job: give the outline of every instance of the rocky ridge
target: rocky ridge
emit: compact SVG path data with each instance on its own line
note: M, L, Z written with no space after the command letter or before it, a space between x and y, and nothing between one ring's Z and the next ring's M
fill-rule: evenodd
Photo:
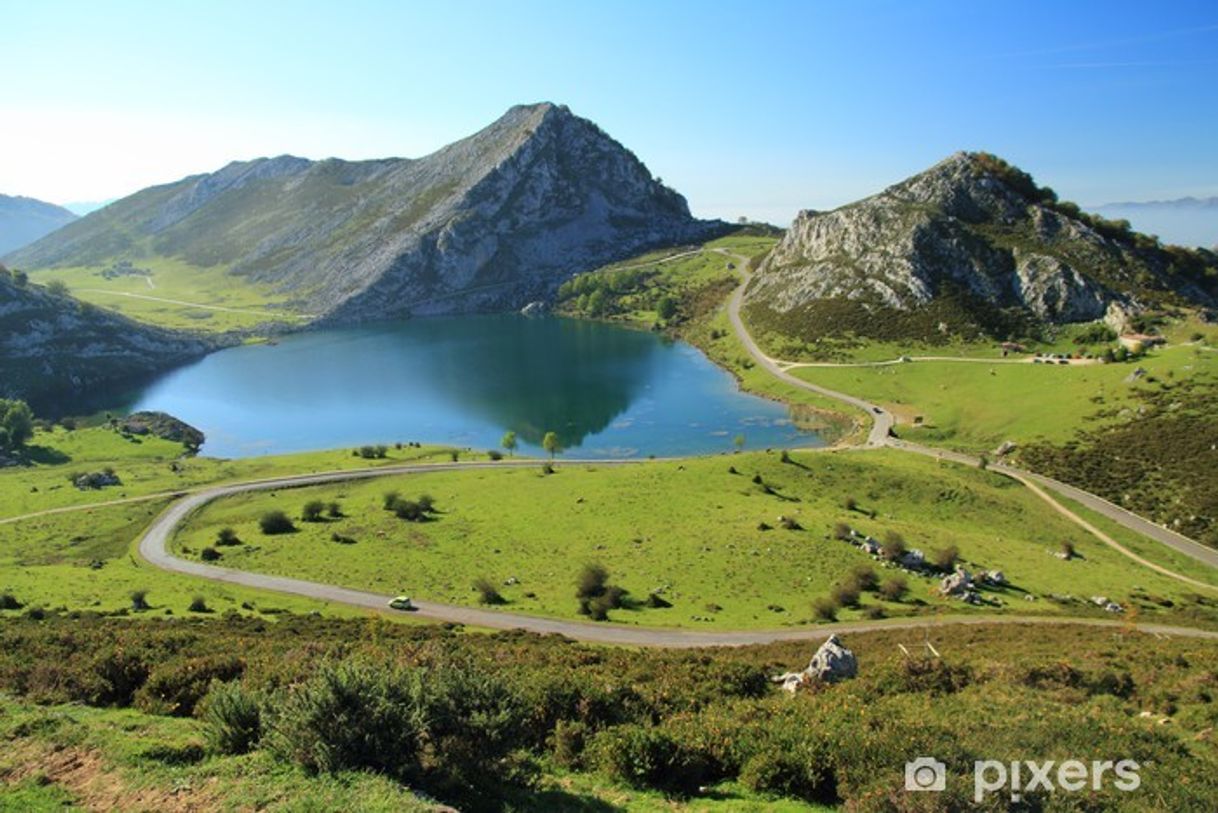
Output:
M749 302L782 313L818 300L848 300L875 309L916 310L949 291L998 308L1018 309L1044 322L1074 322L1100 319L1115 305L1127 312L1158 304L1183 302L1213 306L1218 285L1218 258L1208 252L1189 252L1128 231L1128 225L1081 213L1073 204L1058 202L1054 192L1037 186L1027 174L989 154L962 152L874 196L829 212L801 211L784 238L760 266L746 295Z
M407 315L518 309L530 301L547 300L566 278L653 247L698 240L721 230L723 223L694 220L683 197L654 178L638 158L591 122L573 115L566 107L545 103L514 107L486 129L423 158L349 162L336 159L316 162L290 156L229 164L218 172L148 189L113 204L5 259L12 266L28 269L95 264L154 256L172 257L200 267L222 265L232 274L269 284L293 297L301 309L330 322L354 322Z

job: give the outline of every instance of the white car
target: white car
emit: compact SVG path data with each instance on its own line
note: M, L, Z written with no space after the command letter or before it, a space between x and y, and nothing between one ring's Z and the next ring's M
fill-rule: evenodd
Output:
M393 609L403 611L412 611L416 609L413 604L411 598L407 596L398 596L388 601L388 606Z

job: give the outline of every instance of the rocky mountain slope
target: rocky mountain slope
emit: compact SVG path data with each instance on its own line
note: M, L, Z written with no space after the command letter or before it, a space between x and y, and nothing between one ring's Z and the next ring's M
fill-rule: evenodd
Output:
M230 164L218 172L140 191L5 259L9 265L28 269L105 264L165 255L200 267L222 265L231 272L292 294L302 309L331 321L357 321L402 315L516 308L533 299L548 298L565 278L651 246L697 240L721 225L693 220L684 199L655 179L634 155L590 122L547 103L513 108L487 128L423 158L350 162L334 159L316 162L289 156Z
M100 386L147 376L199 356L214 348L214 343L186 334L151 328L27 281L23 274L11 272L0 266L0 397L18 397L36 401L53 393L60 397L58 408L70 410L73 406L62 398L88 396Z
M0 254L11 252L37 240L66 224L78 219L76 215L64 208L32 198L0 194Z
M1213 305L1218 294L1218 258L1213 253L1160 245L1156 240L1130 231L1128 224L1082 213L1075 205L1059 201L1051 190L1037 186L1029 175L986 153L957 153L933 167L874 196L830 212L801 211L784 238L760 266L747 292L748 307L764 321L781 321L784 314L800 313L802 319L841 319L865 332L867 317L881 330L886 319L909 320L905 314L943 305L939 300L952 299L960 326L997 327L1003 314L1045 322L1077 322L1130 313L1151 306L1186 303Z

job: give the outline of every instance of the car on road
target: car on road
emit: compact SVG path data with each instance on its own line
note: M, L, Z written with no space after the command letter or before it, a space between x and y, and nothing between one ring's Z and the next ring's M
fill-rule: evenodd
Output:
M402 595L394 598L388 602L388 606L393 609L401 611L413 611L416 609L410 597Z

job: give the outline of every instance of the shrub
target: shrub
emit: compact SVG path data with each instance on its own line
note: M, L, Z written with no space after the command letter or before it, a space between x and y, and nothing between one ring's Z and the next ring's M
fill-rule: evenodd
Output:
M221 553L212 547L205 547L200 552L201 561L210 562L218 561L221 557Z
M836 605L843 607L855 607L859 604L860 592L858 585L852 580L847 580L835 586L832 592L831 596Z
M210 613L211 610L208 606L204 597L200 596L195 596L188 607L188 611L198 613Z
M317 499L306 502L302 508L301 515L302 520L308 522L318 522L322 520L326 507L325 503Z
M427 513L435 513L435 499L429 494L423 493L425 494L420 495L417 502L421 510Z
M845 541L851 539L851 529L849 525L845 523L839 522L834 525L833 532L833 537L840 541Z
M636 787L653 788L676 794L692 794L716 775L714 764L707 754L679 740L666 730L651 726L628 724L614 727L598 733L592 742L588 761L610 777Z
M490 580L484 577L480 577L475 580L473 584L473 588L479 595L479 603L486 605L501 605L506 603L504 599L495 586Z
M497 450L491 450L487 452L488 458L492 461L498 461L502 460L504 455Z
M144 611L151 608L147 601L148 590L139 590L135 590L130 593L131 607L133 611Z
M153 669L135 698L137 706L144 711L183 717L193 715L195 708L208 692L213 681L231 681L241 677L245 669L244 661L232 655L212 655L183 659L174 659Z
M746 787L757 792L797 798L829 804L838 802L835 777L827 764L827 756L823 754L809 754L807 748L798 749L785 743L768 745L760 750L746 761L740 772L740 782Z
M340 503L336 501L333 501L327 504L327 514L330 518L339 519L343 518L345 516Z
M356 540L352 537L334 532L331 533L331 541L341 544L355 544Z
M399 492L395 490L384 492L383 499L383 509L393 511L400 497Z
M398 499L393 508L394 513L397 518L413 522L420 522L426 518L426 513L420 504L414 501L402 499Z
M294 532L296 529L292 521L283 511L277 510L273 510L265 513L259 518L259 525L263 533L267 535L276 535Z
M852 569L851 578L860 591L873 591L877 589L879 582L878 576L874 568L866 564L859 564Z
M206 743L212 751L221 754L234 755L247 753L257 745L262 735L262 717L258 698L238 681L212 683L203 703L202 715Z
M217 532L217 540L216 544L220 546L231 546L240 545L241 541L235 531L229 527L225 527Z
M602 565L591 563L584 566L577 579L576 596L579 602L579 612L598 621L607 620L609 611L621 607L627 591L617 586L608 584L609 573Z
M944 548L936 550L931 557L932 563L941 571L949 572L954 569L959 558L959 549L954 545L950 545Z
M1068 540L1060 542L1060 551L1064 559L1071 560L1077 556L1077 552L1074 543Z
M832 622L837 620L838 603L832 598L828 597L821 597L814 600L812 605L813 613L817 620Z
M505 778L504 757L517 745L523 717L519 703L502 679L469 663L438 664L433 668L405 668L361 661L350 661L322 667L311 679L279 695L269 739L273 752L314 773L364 769L383 773L436 793L462 792Z
M24 605L10 592L5 591L0 594L0 610L16 610L21 609Z
M902 536L896 532L891 531L886 534L884 543L881 548L881 557L887 561L895 561L901 558L907 551L907 546Z
M883 581L879 589L880 595L887 600L896 602L901 601L908 591L907 582L903 576L895 575Z
M588 726L582 722L565 720L560 719L555 726L553 736L553 748L555 761L561 768L574 769L581 767L582 757L590 733Z

